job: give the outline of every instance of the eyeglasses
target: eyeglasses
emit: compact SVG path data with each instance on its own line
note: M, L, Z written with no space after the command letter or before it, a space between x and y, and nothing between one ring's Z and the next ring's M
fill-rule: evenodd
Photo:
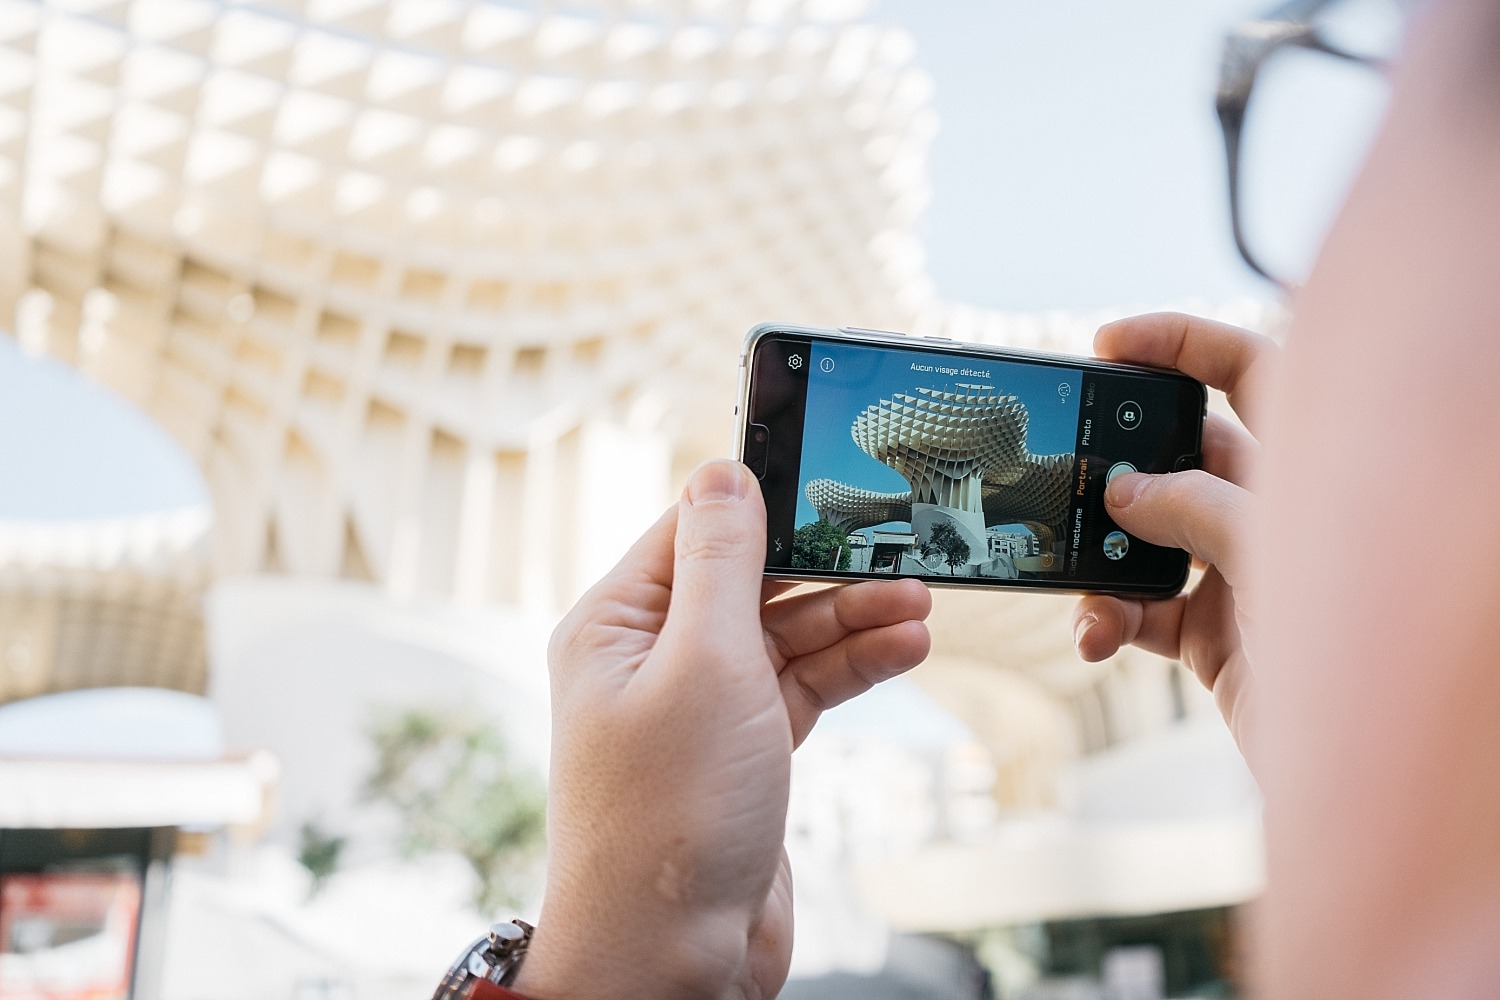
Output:
M1325 0L1290 0L1264 16L1241 23L1226 37L1216 103L1226 149L1232 231L1239 253L1254 271L1287 290L1304 277L1314 247L1321 242L1322 223L1331 220L1341 182L1351 176L1384 109L1386 67L1399 35L1400 13L1395 3L1374 4Z

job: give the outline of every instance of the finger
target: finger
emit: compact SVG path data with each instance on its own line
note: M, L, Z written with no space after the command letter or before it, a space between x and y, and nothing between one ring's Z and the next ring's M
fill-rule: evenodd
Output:
M904 621L897 624L855 632L836 644L792 660L781 673L780 683L792 726L794 745L800 744L822 712L867 691L876 684L909 670L925 658L930 648L930 635L924 623L916 621Z
M925 619L931 610L931 596L926 587L916 579L893 581L870 581L798 595L768 604L761 615L768 648L779 667L798 657L832 645L854 632L898 623L904 621Z
M674 540L677 531L678 511L674 504L638 539L610 572L584 594L557 626L549 641L548 662L557 681L566 683L580 667L602 663L629 672L634 671L650 647L649 639L659 633L666 619L671 590ZM608 647L615 655L604 657L593 655ZM627 650L619 648L623 642L633 645Z
M1172 659L1179 658L1182 628L1187 601L1185 594L1166 600L1134 600L1101 595L1091 595L1080 600L1074 612L1074 643L1081 658L1087 662L1098 662L1116 654L1122 646L1133 645Z
M1207 689L1214 690L1225 664L1241 647L1241 639L1235 613L1235 596L1227 580L1214 568L1210 568L1194 589L1192 601L1185 614L1182 626L1183 638L1180 659Z
M672 651L659 662L689 666L696 672L744 661L744 650L757 648L761 641L760 608L765 541L765 512L756 480L741 463L714 459L699 466L691 476L678 507L669 609L661 633L662 645Z
M1242 755L1246 757L1253 773L1257 773L1255 751L1247 742L1250 733L1254 731L1253 723L1246 721L1253 704L1254 674L1247 658L1237 654L1220 671L1212 688L1212 692L1215 703L1233 735Z
M1120 476L1107 485L1105 495L1107 513L1123 530L1150 543L1180 548L1209 564L1219 567L1231 584L1244 572L1239 552L1241 538L1250 520L1253 496L1244 489L1199 469L1182 472L1161 475L1129 474Z
M1259 452L1259 444L1246 430L1222 414L1209 413L1204 426L1203 442L1204 470L1217 477L1248 489L1253 488L1251 480Z
M1270 403L1269 396L1281 351L1271 339L1234 326L1179 313L1154 313L1120 320L1101 327L1094 338L1095 353L1102 358L1176 369L1227 393L1232 407L1253 433Z

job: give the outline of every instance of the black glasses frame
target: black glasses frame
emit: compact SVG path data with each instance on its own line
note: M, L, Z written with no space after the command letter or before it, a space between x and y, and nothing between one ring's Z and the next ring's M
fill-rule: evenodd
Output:
M1270 272L1255 255L1246 238L1241 193L1241 153L1244 122L1258 72L1273 54L1288 46L1299 47L1377 69L1385 69L1386 61L1350 51L1330 42L1323 36L1315 22L1317 13L1330 4L1333 0L1289 0L1263 16L1242 22L1232 29L1225 41L1216 100L1216 108L1226 151L1232 233L1239 253L1248 266L1258 274L1287 291L1292 287L1288 281Z

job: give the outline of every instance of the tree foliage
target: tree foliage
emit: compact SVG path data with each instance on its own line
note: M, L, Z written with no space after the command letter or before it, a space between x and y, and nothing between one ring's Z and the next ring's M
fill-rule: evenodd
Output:
M309 821L300 826L298 860L311 876L311 882L308 894L310 898L317 895L337 869L347 841L346 837L335 835L322 829L317 823Z
M928 557L940 553L950 569L950 575L954 574L957 566L964 564L969 560L971 552L969 544L952 524L944 520L937 520L931 526L928 540L922 547L923 556Z
M544 839L545 791L539 777L513 763L500 731L492 724L426 710L409 710L376 721L368 730L378 759L364 791L367 799L392 805L399 818L402 851L409 856L451 850L464 858L477 878L475 905L484 913L519 904L516 896L539 855Z
M847 570L850 564L852 551L845 534L828 521L819 519L795 530L792 546L791 566L795 568L809 568ZM834 554L836 548L838 553L836 560Z

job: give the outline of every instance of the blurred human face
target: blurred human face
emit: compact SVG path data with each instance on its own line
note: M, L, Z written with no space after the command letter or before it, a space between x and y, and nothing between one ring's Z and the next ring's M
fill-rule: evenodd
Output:
M1500 931L1500 796L1500 734L1494 725L1500 682L1493 651L1500 646L1500 521L1500 439L1493 427L1500 354L1500 8L1484 0L1450 0L1423 11L1397 77L1389 116L1303 291L1296 297L1278 417L1266 444L1258 594L1251 641L1261 683L1264 757L1257 774L1266 793L1269 891L1261 927L1266 996L1487 996L1500 976L1493 940Z

